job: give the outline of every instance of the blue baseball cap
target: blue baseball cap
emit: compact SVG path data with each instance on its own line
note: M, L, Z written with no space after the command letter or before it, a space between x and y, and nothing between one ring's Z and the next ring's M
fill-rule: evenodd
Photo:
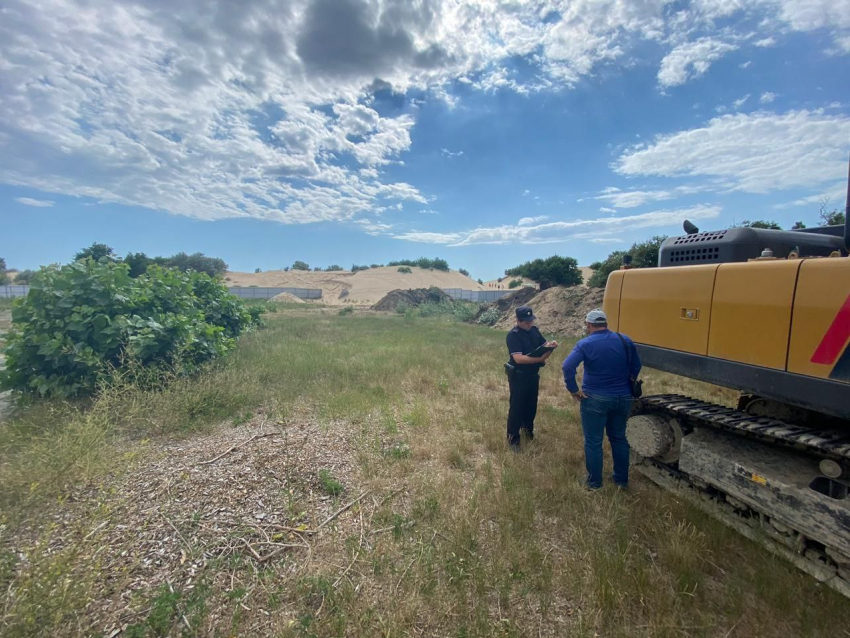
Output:
M528 306L521 306L516 309L516 314L517 320L522 321L534 321L538 318L533 314L532 308Z

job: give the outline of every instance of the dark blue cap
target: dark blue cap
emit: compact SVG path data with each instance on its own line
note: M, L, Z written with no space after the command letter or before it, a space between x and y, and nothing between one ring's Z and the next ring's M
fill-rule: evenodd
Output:
M537 319L533 314L532 308L528 306L521 306L516 309L516 314L517 320L522 321L533 321Z

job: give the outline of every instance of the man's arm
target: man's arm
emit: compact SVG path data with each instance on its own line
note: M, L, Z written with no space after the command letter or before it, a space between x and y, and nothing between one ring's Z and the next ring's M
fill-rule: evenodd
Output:
M551 353L552 352L547 352L546 354L540 357L532 357L525 355L521 353L511 353L512 358L514 359L515 363L522 365L542 363L546 361Z
M583 351L580 345L576 345L570 354L565 360L562 367L564 379L566 387L570 393L575 394L579 392L579 389L575 379L577 371L578 365L583 362L584 356Z

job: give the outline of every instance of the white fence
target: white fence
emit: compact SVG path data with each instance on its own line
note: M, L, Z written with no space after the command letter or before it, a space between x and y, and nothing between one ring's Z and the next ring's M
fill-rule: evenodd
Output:
M29 285L0 285L0 298L10 298L26 296L29 291Z
M480 291L466 290L458 288L447 288L442 290L455 300L459 300L477 302L481 303L494 301L514 291L515 290L486 290Z
M289 293L302 299L322 299L322 289L299 288L289 287L229 287L230 292L236 296L245 299L269 299L281 293Z

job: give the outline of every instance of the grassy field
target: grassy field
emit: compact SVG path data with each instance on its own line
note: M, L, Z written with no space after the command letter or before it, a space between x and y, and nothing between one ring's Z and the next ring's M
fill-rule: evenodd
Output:
M236 354L194 379L177 379L161 393L118 384L87 405L44 403L23 408L0 430L0 634L6 636L60 635L149 636L838 636L847 635L847 601L639 476L630 492L582 490L583 456L578 414L558 375L569 346L559 349L543 373L535 442L520 455L507 454L504 442L507 405L504 334L448 320L299 308L268 315L269 328L243 337ZM722 401L732 398L723 391L650 371L645 388L651 393L674 390Z

